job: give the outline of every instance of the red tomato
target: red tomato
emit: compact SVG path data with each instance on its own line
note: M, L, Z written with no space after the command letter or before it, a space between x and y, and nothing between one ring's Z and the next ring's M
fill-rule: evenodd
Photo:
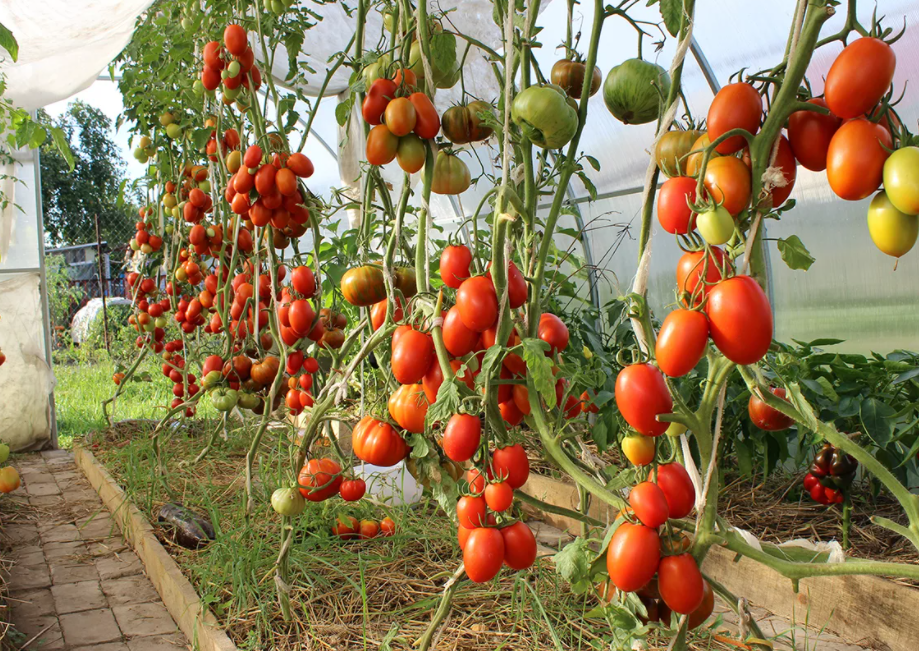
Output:
M314 170L313 164L309 158L301 153L298 152L291 154L286 163L288 168L297 176L303 178L308 178L313 174Z
M519 488L526 483L529 473L529 462L525 451L520 443L495 450L492 456L492 461L489 476L495 478L502 478L512 488Z
M504 541L504 563L512 569L520 571L531 567L535 561L537 550L537 546L534 534L525 523L519 521L511 525L504 527L499 530Z
M477 468L471 468L465 472L465 478L469 486L469 491L474 494L482 494L486 486L486 481L485 474Z
M359 529L359 524L356 518L352 516L338 516L335 523L332 527L332 533L337 536L343 539L353 539L357 537L357 533Z
M377 522L370 520L362 520L359 525L358 536L361 539L370 539L374 538L379 534L380 530L379 524Z
M483 276L478 276L464 280L457 292L456 302L462 322L467 328L476 332L482 332L494 324L498 316L498 303L494 285L490 278Z
M786 182L785 186L773 188L771 192L772 202L773 209L779 207L786 201L795 185L796 179L796 169L797 163L789 142L784 135L780 136L778 149L774 163L775 166L782 170L783 176Z
M890 87L896 64L896 57L889 45L879 39L865 37L852 42L838 55L827 75L825 85L825 95L827 104L834 114L842 118L852 118L866 113L873 109Z
M457 513L458 521L461 527L472 529L483 526L486 522L486 502L483 496L462 496L458 501L456 509Z
M464 527L460 526L457 529L457 536L459 545L461 550L464 550L469 536L474 529L468 529Z
M383 537L390 537L394 535L395 531L395 523L391 518L387 517L380 522L380 532Z
M658 466L656 482L664 494L669 508L669 517L676 519L684 517L690 513L695 505L695 489L685 467L676 462Z
M704 595L704 582L696 562L692 555L687 553L665 557L660 562L658 570L658 587L661 597L666 605L673 611L682 614L689 614L694 612L702 603Z
M883 168L893 144L890 132L881 125L862 119L856 119L845 123L837 130L830 143L827 156L827 176L831 189L841 198L847 200L860 200L872 195L879 187L883 179Z
M658 220L666 232L673 234L686 234L694 229L694 214L687 203L696 201L696 191L697 183L696 179L686 176L676 176L664 182L659 191L657 209Z
M377 466L388 467L395 465L406 457L408 449L404 440L394 428L387 423L379 421L369 416L365 416L355 427L352 433L353 450L355 455L363 461Z
M656 420L658 415L671 413L673 406L672 400L660 370L649 364L634 364L622 369L618 374L615 387L615 399L620 412L630 426L640 433L649 436L658 436L664 433L669 426L668 422Z
M708 161L704 178L704 186L715 202L721 204L735 218L750 203L751 189L751 174L750 169L741 159L731 156L722 156Z
M780 431L789 428L794 424L794 420L773 407L771 407L764 402L755 394L751 394L748 404L748 411L751 421L759 428L766 431ZM769 389L777 397L787 400L785 388L777 387Z
M472 458L481 443L481 421L478 417L467 414L455 414L448 422L443 434L443 448L447 457L457 462L463 462Z
M772 341L773 335L773 320L771 307L765 294L757 282L749 276L736 276L718 283L710 292L706 309L709 318L711 338L716 347L730 360L737 364L747 365L755 363L764 357Z
M466 572L470 579L477 584L489 581L497 575L505 559L505 546L504 539L498 529L490 528L475 528L468 536L463 551L463 560Z
M303 299L299 299L292 302L288 311L288 316L292 329L301 337L309 333L312 328L315 317L315 313L307 300Z
M509 399L504 401L499 402L499 410L504 421L513 427L519 425L522 421L525 414L518 408L513 399Z
M341 484L343 480L341 476L341 468L338 463L330 459L310 459L300 472L298 479L300 493L309 501L317 502L322 501L338 493Z
M511 308L516 309L522 306L527 300L528 289L526 281L522 274L514 262L510 261L508 264L508 300Z
M840 118L833 114L825 115L814 111L800 110L791 114L788 121L788 139L795 158L800 162L802 166L812 171L824 171L827 166L827 154L831 139L841 124ZM817 106L827 108L826 100L814 98L807 101Z
M738 82L723 87L716 95L712 102L707 115L708 135L712 141L734 128L742 128L755 135L759 128L763 110L762 99L759 94L751 85ZM739 151L748 144L742 136L732 136L719 144L716 148L717 152L724 155Z
M384 112L384 120L386 125L393 134L398 137L405 136L412 132L415 127L416 121L416 111L412 103L406 97L398 97L391 100L387 105Z
M229 53L235 56L241 56L245 51L248 44L245 29L238 25L230 24L225 28L224 35L224 43Z
M362 107L362 114L364 119L368 124L376 126L380 125L385 110L390 100L395 97L396 89L396 84L391 80L381 78L376 80L367 91Z
M562 320L555 315L550 313L543 313L540 318L537 334L538 338L549 344L551 353L557 353L566 349L569 342L569 332L567 327Z
M665 495L658 485L648 481L643 481L631 489L629 496L629 503L636 516L643 525L655 529L665 523L669 516L669 507Z
M444 379L439 361L435 356L429 368L422 381L423 389L428 402L433 404L437 400L437 395ZM475 388L473 375L467 368L466 372L458 378L467 385L471 391ZM450 365L454 375L457 375L463 364L460 360L451 360Z
M299 266L294 268L291 274L291 284L296 292L303 296L308 298L313 296L316 290L316 286L314 274L310 268L306 266Z
M432 361L436 360L433 339L429 334L410 328L398 340L393 342L391 364L393 375L400 384L414 384L420 382L431 367Z
M441 254L440 263L440 273L444 284L451 288L458 289L464 280L470 277L470 267L472 260L472 254L468 247L464 245L452 245L446 247Z
M688 252L682 255L677 265L676 276L678 290L681 294L692 295L698 288L699 294L694 305L700 305L704 295L708 295L715 283L719 282L722 278L721 268L726 266L729 271L734 269L730 259L719 247L711 247L711 254L706 258L704 251ZM699 287L701 279L701 288Z
M219 72L225 65L223 60L221 57L221 47L219 41L210 41L203 47L203 57L205 65Z
M340 488L341 497L346 501L358 501L363 497L366 491L366 484L364 480L359 478L343 481Z
M699 362L705 353L709 331L708 320L703 312L678 308L667 315L660 329L656 343L655 355L659 368L669 377L682 377L691 371Z
M620 590L627 592L633 592L642 588L653 578L660 562L660 540L656 530L642 525L635 525L625 521L618 527L611 540L607 552L607 569L612 583Z
M496 482L487 485L484 492L484 497L489 509L495 512L502 512L507 510L513 502L514 492L512 488L505 482Z
M419 92L411 94L408 99L415 108L416 116L414 131L418 136L424 139L431 139L435 138L440 130L440 118L436 109L430 99L426 94ZM409 80L408 74L405 81Z
M445 346L450 354L459 357L465 356L474 350L480 339L479 333L466 327L462 320L458 306L453 306L446 314L442 328L442 334Z
M399 139L389 131L385 125L380 124L372 128L367 138L366 153L367 161L373 165L386 165L394 160L398 149Z
M387 298L371 306L371 323L374 331L378 330L383 324L385 320L387 309ZM404 319L404 313L401 298L397 298L396 305L393 314L394 321L398 322Z
M429 404L424 394L422 385L418 384L402 385L393 393L388 402L389 412L395 422L402 428L413 433L424 433L425 421Z

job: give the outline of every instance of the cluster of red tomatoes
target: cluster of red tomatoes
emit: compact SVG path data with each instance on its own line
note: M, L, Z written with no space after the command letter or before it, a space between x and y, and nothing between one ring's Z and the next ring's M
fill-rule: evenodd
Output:
M257 90L261 84L261 74L255 63L254 51L248 43L245 29L238 25L232 24L226 27L223 35L225 50L218 41L209 41L203 49L204 64L200 80L206 90L216 90L222 83L224 88L223 92L224 102L230 104L237 99L242 87Z
M161 237L152 232L152 224L148 222L143 221L147 214L147 208L140 208L140 214L141 220L136 223L136 233L129 243L130 248L135 251L139 250L146 254L156 253L161 249L163 241Z
M202 389L197 383L196 375L187 371L184 357L174 354L184 349L182 340L176 340L165 343L164 361L162 365L162 374L173 382L172 392L174 396L170 406L173 410L178 407L187 399L194 396ZM194 416L196 406L192 405L185 409L186 418ZM206 372L202 370L202 378Z
M363 540L379 537L392 537L395 532L395 523L391 518L387 517L378 522L366 519L358 521L353 515L337 516L336 522L332 527L333 534L344 540L358 539Z
M838 504L845 502L845 494L849 489L857 471L858 463L853 457L839 450L827 442L816 454L810 470L804 477L803 486L813 500L824 505Z
M161 353L164 349L166 319L164 315L170 307L168 298L163 298L158 301L153 300L156 289L154 281L149 278L144 279L138 284L139 275L137 272L131 272L127 277L128 286L132 288L137 283L135 314L128 316L128 322L139 334L136 340L137 348L148 346L156 353Z
M318 361L313 357L304 355L300 350L289 352L286 363L286 371L289 376L288 385L288 391L285 397L286 404L294 416L301 413L303 409L313 405L313 397L311 392L314 382L314 375L319 369Z

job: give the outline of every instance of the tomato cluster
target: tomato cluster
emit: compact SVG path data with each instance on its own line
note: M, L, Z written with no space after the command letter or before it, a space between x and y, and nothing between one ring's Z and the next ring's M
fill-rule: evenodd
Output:
M217 41L209 41L203 48L203 65L200 81L204 89L212 91L223 85L223 100L227 105L238 99L242 88L257 90L261 85L261 73L255 63L255 54L248 42L245 29L238 25L232 24L226 27L223 35L224 47Z
M153 226L151 222L143 221L147 214L147 208L140 208L140 214L141 220L136 223L136 232L135 237L130 240L129 247L135 251L139 250L148 255L160 251L163 241L161 237L153 233Z
M395 522L389 517L384 518L378 523L373 520L358 520L352 516L338 516L335 523L332 527L333 534L344 540L358 539L363 540L374 538L379 536L390 537L395 534Z
M853 457L837 449L831 444L826 442L816 455L810 470L804 477L803 484L810 497L819 503L828 505L845 502L845 493L849 490L856 473L858 464Z

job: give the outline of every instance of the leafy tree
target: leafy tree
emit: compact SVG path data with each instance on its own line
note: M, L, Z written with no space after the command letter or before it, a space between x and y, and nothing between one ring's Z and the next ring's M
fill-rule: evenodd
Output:
M112 245L129 240L137 212L132 200L137 197L123 197L126 185L125 170L126 165L112 136L112 123L102 111L78 100L69 105L67 111L54 121L55 126L62 130L71 147L74 165L71 173L67 162L56 149L48 145L41 147L41 177L45 238L53 245L81 244L95 241L94 215L98 214L102 238ZM46 112L40 110L39 119L44 122L52 122Z

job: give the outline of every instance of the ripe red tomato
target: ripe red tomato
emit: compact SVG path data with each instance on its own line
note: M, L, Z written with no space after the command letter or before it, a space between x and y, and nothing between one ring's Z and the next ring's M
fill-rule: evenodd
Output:
M466 327L462 320L458 306L453 306L446 314L442 327L442 334L445 346L450 354L459 357L465 356L475 349L480 339L479 333Z
M704 178L704 186L715 202L721 204L734 218L749 204L751 192L751 174L750 169L741 159L731 156L723 156L709 160L707 165Z
M664 182L659 191L657 209L658 220L665 231L672 234L688 234L694 227L693 212L687 203L696 201L696 191L697 183L696 179L686 176L676 176Z
M424 394L422 385L418 384L402 385L393 393L388 402L389 413L397 424L404 429L413 433L423 433L429 404Z
M398 97L391 100L387 105L384 111L384 121L386 125L393 134L398 137L406 136L414 129L416 122L416 111L412 103L406 97Z
M666 605L673 611L682 614L691 614L701 605L704 595L704 582L696 561L690 553L685 553L674 556L668 556L662 559L658 568L658 587L661 597Z
M437 395L444 379L441 367L436 355L422 381L423 389L428 402L433 404L437 400ZM467 369L464 374L458 376L461 381L463 381L470 390L474 390L474 375ZM454 375L457 375L464 364L459 360L450 360L450 366Z
M391 518L387 517L380 521L380 532L383 537L390 537L394 535L395 531L395 523Z
M387 309L387 298L381 301L373 304L371 311L371 323L374 331L378 330L383 324L385 320ZM404 313L401 298L397 298L396 306L393 312L393 320L398 323L404 319Z
M381 78L376 80L367 91L362 107L362 114L364 119L368 124L376 126L381 124L382 117L387 106L390 101L395 95L397 87L395 83L391 80Z
M788 121L788 139L795 158L806 168L812 171L824 171L827 166L827 155L830 142L841 123L840 118L833 114L825 115L814 111L800 110L791 114ZM807 102L827 109L827 102L820 98L813 98Z
M464 280L457 292L456 302L462 322L467 328L476 332L482 332L492 326L498 318L498 303L494 285L490 278L483 276L478 276Z
M864 37L852 42L837 57L826 76L825 89L826 101L832 112L841 118L853 118L866 113L873 109L890 87L896 64L896 57L891 47L880 39Z
M712 102L707 115L708 135L712 141L734 128L742 128L755 135L759 128L763 110L762 99L758 92L749 84L738 82L723 87L716 95ZM748 142L741 136L731 136L716 147L717 152L724 155L740 151Z
M618 374L615 387L615 400L620 412L630 426L640 433L647 436L658 436L664 433L669 426L668 422L656 420L658 415L671 413L673 406L672 400L660 370L649 364L634 364L622 369Z
M483 496L461 496L457 503L457 514L459 525L466 528L472 529L483 526L486 522L486 502Z
M361 460L374 465L384 467L391 467L406 457L408 449L404 440L394 428L387 423L379 421L369 416L365 416L355 427L352 433L353 450L355 455Z
M315 313L307 300L303 299L299 299L292 302L288 311L288 317L292 328L301 338L309 333L314 324L315 317Z
M728 272L734 269L729 257L721 248L711 247L711 253L707 258L704 251L690 252L684 253L678 262L676 276L678 291L688 297L698 290L699 294L694 305L701 305L702 298L710 293L712 287L722 279L721 267L726 267Z
M375 538L379 534L380 530L379 524L375 521L371 520L361 520L358 531L358 537L363 540Z
M511 308L516 309L522 306L527 300L528 289L526 281L524 277L516 265L513 261L509 261L507 278L508 284L508 300Z
M492 456L492 461L489 476L493 478L502 478L512 488L519 488L526 483L529 473L529 462L525 451L520 443L495 450Z
M710 292L706 309L709 318L711 338L716 347L730 360L737 364L747 365L755 363L764 357L772 341L773 335L773 320L771 307L765 294L757 282L749 276L736 276L718 283Z
M748 411L751 421L759 428L766 431L780 431L789 428L794 424L794 420L776 409L768 405L754 394L751 394L748 404ZM769 390L777 397L787 400L785 388L780 387L774 387Z
M648 481L643 481L631 489L629 496L629 503L636 516L643 525L655 529L665 523L669 516L669 507L665 495L658 485Z
M372 128L368 136L366 150L367 161L373 165L386 165L394 160L398 149L399 139L393 134L389 130L385 125L380 124Z
M505 545L503 537L498 529L481 527L472 530L467 537L463 551L463 560L466 572L470 579L476 583L486 582L495 577L500 570L505 558Z
M550 353L557 353L566 349L569 342L569 332L567 327L561 319L555 315L550 313L543 313L540 318L537 334L538 338L544 341L550 345Z
M445 247L440 258L440 274L444 284L451 288L458 289L464 280L470 277L470 267L472 260L472 254L468 247L464 245L453 245Z
M338 463L330 459L325 458L321 459L310 459L301 470L298 477L299 491L308 501L320 502L338 493L340 487L343 480L341 476L341 468Z
M431 139L435 138L440 130L440 118L436 109L428 96L421 92L411 93L408 99L414 107L416 112L416 122L414 128L414 132L420 137L424 139ZM406 75L406 81L408 81L408 75Z
M410 328L402 334L398 340L393 342L391 364L393 375L400 384L414 384L420 382L428 371L435 358L435 353L433 339L429 334Z
M611 540L607 552L607 569L612 583L620 590L627 592L633 592L642 588L653 578L660 562L660 541L656 529L624 522L618 527Z
M310 268L306 266L298 266L291 272L291 284L296 292L305 297L311 297L315 294L316 286L314 274Z
M511 525L504 527L499 530L504 541L504 563L512 569L520 571L531 567L535 561L537 550L537 546L534 534L525 523L519 521Z
M213 69L219 72L226 65L221 57L221 44L217 41L210 41L203 47L203 57L205 66ZM171 191L167 186L167 192Z
M515 427L521 423L525 414L518 408L513 399L504 400L499 402L499 410L504 421L508 423L511 427Z
M782 205L786 201L794 187L796 180L796 169L797 163L789 142L783 134L779 139L779 143L774 165L782 170L786 185L779 187L774 187L771 192L772 202L772 207L776 208Z
M346 501L359 501L364 495L366 491L366 484L364 480L359 478L343 481L340 488L340 496Z
M224 35L224 43L229 53L235 56L241 56L245 51L248 44L245 29L238 25L230 24L225 28Z
M658 466L657 471L656 482L665 496L669 509L669 517L676 519L684 517L690 513L695 505L695 488L684 466L676 462Z
M474 494L478 495L483 493L486 485L486 481L485 474L477 468L471 468L465 472L465 479L469 485L469 491Z
M890 132L880 124L876 124L864 119L855 119L845 123L837 130L830 143L827 156L827 176L831 189L841 198L847 200L858 200L866 198L877 190L883 179L883 168L893 144Z
M705 353L709 331L708 320L703 312L678 308L667 315L660 329L655 348L655 355L659 368L669 377L682 377L691 371L699 362Z
M347 540L356 538L359 527L357 519L352 516L338 516L335 523L332 527L332 533L341 538Z
M457 462L463 462L472 458L481 443L481 422L478 417L467 414L455 414L448 422L443 434L443 448L447 457Z
M502 512L507 510L513 502L514 492L512 488L505 482L496 482L487 484L484 493L484 497L489 509L495 512Z
M314 165L308 157L301 153L297 152L291 154L286 163L287 167L297 176L303 178L308 178L314 173Z

